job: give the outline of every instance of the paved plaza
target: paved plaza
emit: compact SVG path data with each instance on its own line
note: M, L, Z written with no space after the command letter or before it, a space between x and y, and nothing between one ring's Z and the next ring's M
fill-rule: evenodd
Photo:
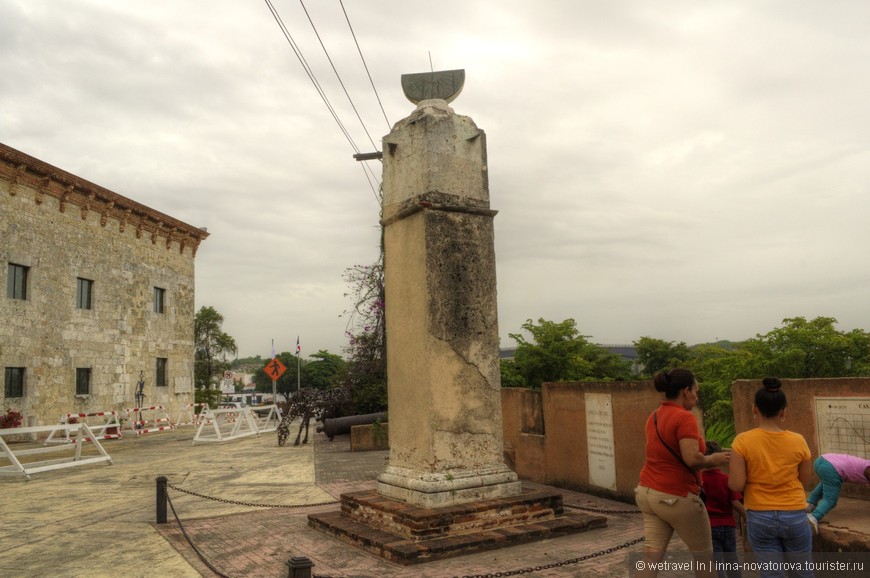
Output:
M604 511L608 527L583 533L408 567L398 566L312 530L307 526L307 514L339 508L335 501L342 492L373 488L375 476L382 470L388 451L350 452L348 436L337 436L333 442L312 430L313 441L306 446L278 445L274 432L228 442L192 445L194 430L190 428L102 442L114 462L35 474L30 481L11 477L0 478L0 577L91 577L114 576L147 577L287 577L286 562L293 556L306 556L314 563L313 576L344 578L417 576L424 577L466 576L544 567L527 575L546 577L588 576L601 577L629 576L629 554L640 552L642 543L580 561L574 560L627 543L642 536L641 516L631 513L633 505L564 490L565 504ZM169 497L194 550L169 510L169 524L156 525L155 477L166 476L171 486ZM671 551L686 550L676 538ZM185 491L220 499L214 501Z

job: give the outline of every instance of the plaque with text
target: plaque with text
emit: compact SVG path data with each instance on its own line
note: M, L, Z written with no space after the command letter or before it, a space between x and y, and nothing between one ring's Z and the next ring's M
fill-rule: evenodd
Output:
M610 394L596 393L586 393L585 397L589 475L590 484L609 490L616 490L615 453L614 447L612 401Z
M815 406L819 447L820 454L831 453L847 454L867 459L870 458L870 397L815 397Z
M180 377L175 377L174 382L175 394L187 393L191 393L193 390L191 377Z

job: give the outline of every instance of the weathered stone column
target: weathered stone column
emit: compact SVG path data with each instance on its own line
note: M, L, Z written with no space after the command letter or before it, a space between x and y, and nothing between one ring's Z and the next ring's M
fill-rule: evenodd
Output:
M385 276L390 446L389 464L377 480L379 494L429 508L515 495L521 490L516 474L503 463L503 449L493 220L496 212L489 208L485 134L467 117L456 115L444 99L421 100L413 114L396 124L383 143L384 178Z

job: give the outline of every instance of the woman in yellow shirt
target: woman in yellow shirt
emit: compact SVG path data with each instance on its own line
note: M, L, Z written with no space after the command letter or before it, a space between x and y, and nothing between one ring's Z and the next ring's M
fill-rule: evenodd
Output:
M752 415L758 422L758 427L738 435L733 442L729 473L730 490L743 492L747 519L748 539L754 553L763 561L811 561L812 531L805 512L806 496L804 484L808 483L812 474L811 454L805 439L800 434L782 429L787 401L778 378L764 378L762 387L756 392ZM760 571L761 578L784 577L784 572L771 565ZM806 568L799 571L789 570L789 576L813 577L812 569Z

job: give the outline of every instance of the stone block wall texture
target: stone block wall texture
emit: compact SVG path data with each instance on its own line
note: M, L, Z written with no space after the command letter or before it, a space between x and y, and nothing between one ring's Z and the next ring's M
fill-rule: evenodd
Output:
M11 408L23 412L27 425L56 424L65 413L89 413L135 407L136 384L142 371L145 382L143 406L165 405L174 420L182 404L193 402L194 321L194 259L197 246L207 233L0 144L0 326L0 367L25 367L24 397L5 398L5 387L0 390L0 409ZM8 263L28 266L28 295L24 301L7 297ZM76 308L77 277L93 281L92 309ZM90 395L76 395L76 368L91 368ZM153 312L154 287L165 289L164 313ZM166 358L166 386L156 386L157 358Z
M815 406L815 397L864 398L870 397L870 378L816 378L814 379L782 379L783 390L786 395L787 403L783 428L799 433L804 436L810 448L814 461L820 452L820 441ZM756 427L752 415L755 393L762 385L762 380L737 380L732 385L732 403L736 432L739 433ZM844 484L842 491L843 496L870 500L870 486L864 485ZM863 437L865 441L865 447L870 447L870 433L865 426L854 432L856 436ZM814 475L811 483L807 486L808 490L812 489L819 479Z
M624 500L633 501L640 470L644 463L645 447L644 426L649 415L660 403L663 398L650 381L624 382L544 383L541 390L531 390L523 388L502 388L504 441L506 461L522 479ZM587 393L611 394L616 490L601 488L590 482L586 403L585 398ZM696 411L696 416L701 423L701 413Z

